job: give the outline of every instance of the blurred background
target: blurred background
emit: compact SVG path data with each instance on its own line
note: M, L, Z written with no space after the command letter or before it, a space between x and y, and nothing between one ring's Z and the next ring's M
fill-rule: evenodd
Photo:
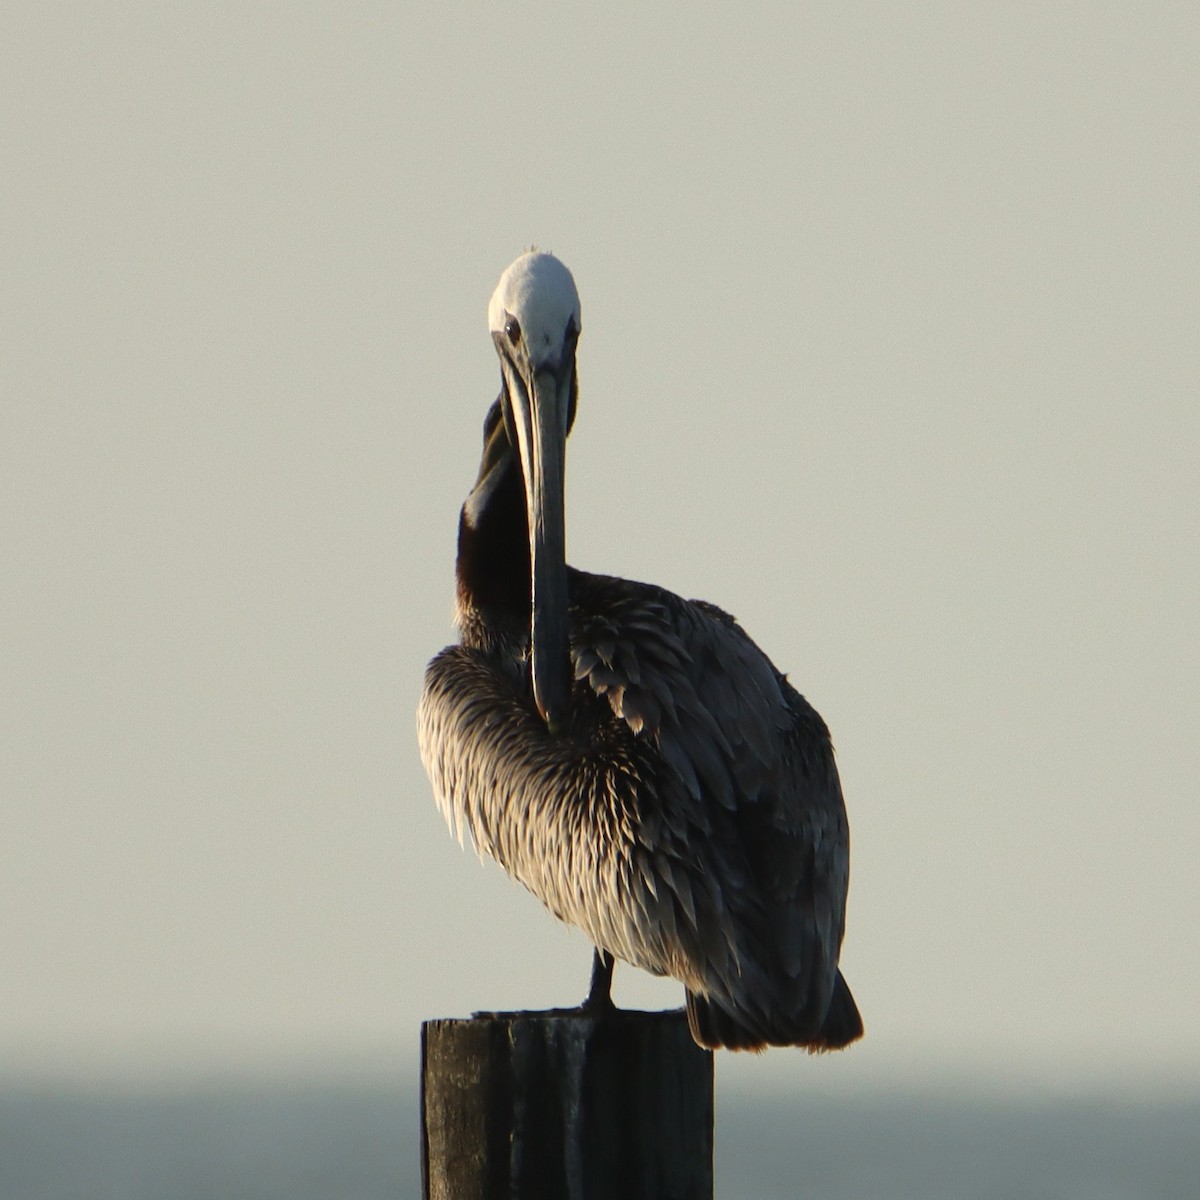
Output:
M842 1056L719 1058L723 1160L795 1182L801 1128L849 1171L835 1135L886 1138L863 1114L960 1113L968 1096L1044 1138L1042 1112L1132 1106L1161 1134L1200 1094L1200 886L1200 645L1199 28L1187 6L1125 3L552 5L17 3L0 10L0 487L0 1057L8 1128L75 1129L72 1145L150 1144L166 1102L205 1104L239 1134L304 1127L295 1103L365 1114L346 1129L411 1125L421 1019L574 1003L586 989L591 949L495 867L456 847L436 810L417 755L413 715L426 659L452 638L454 532L499 378L484 311L500 270L532 242L567 261L582 292L581 402L568 462L568 555L577 566L652 581L732 610L832 726L852 821L852 882L844 966L868 1025L868 1039ZM681 987L619 968L619 1004L678 1006ZM901 1195L832 1170L813 1195ZM1188 1137L1152 1153L1144 1155L1200 1171ZM145 1194L177 1195L208 1159L157 1181ZM43 1195L45 1161L31 1158L21 1196Z

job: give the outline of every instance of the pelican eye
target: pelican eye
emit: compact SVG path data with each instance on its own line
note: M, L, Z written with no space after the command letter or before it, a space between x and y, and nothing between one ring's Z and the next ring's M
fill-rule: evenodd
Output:
M504 328L505 333L511 346L515 348L519 345L521 338L521 331L520 326L516 318L510 316L507 321Z

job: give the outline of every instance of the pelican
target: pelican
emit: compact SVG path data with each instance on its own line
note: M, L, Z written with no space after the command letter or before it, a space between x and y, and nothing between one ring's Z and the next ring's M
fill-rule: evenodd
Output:
M427 668L417 719L421 754L440 808L461 842L464 831L562 920L583 930L595 947L590 991L582 1007L594 1013L608 1008L614 958L683 983L691 1036L703 1047L759 1050L789 1044L815 1052L842 1048L862 1035L862 1020L839 967L848 880L848 823L829 733L824 722L727 612L655 586L576 570L565 563L564 450L578 407L576 349L581 330L580 302L572 274L554 255L530 250L505 270L488 305L489 328L500 362L502 390L486 416L479 476L460 512L456 569L456 619L461 641L437 653Z

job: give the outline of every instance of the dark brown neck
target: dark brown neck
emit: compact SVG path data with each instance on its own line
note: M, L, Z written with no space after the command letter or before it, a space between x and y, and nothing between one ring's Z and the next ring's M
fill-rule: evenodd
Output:
M485 625L495 625L509 637L528 639L531 607L530 563L527 514L524 487L517 460L508 439L496 404L489 413L485 428L485 446L478 479L463 508L460 516L456 570L459 605L465 613L476 613Z

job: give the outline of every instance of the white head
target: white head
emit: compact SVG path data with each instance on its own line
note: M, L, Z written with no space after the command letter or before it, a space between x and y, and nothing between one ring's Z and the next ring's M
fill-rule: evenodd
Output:
M548 253L531 251L518 257L502 274L488 306L489 329L493 336L503 335L514 349L520 341L530 364L535 368L558 363L569 333L576 338L581 328L581 312L579 296L571 273L559 259Z
M504 421L519 460L526 496L531 568L531 671L535 704L553 732L565 718L571 685L567 624L567 579L565 554L564 479L566 438L573 420L577 390L575 353L580 327L580 300L570 271L553 255L532 251L520 257L503 273L489 304L489 326L500 361L503 386L500 402Z

